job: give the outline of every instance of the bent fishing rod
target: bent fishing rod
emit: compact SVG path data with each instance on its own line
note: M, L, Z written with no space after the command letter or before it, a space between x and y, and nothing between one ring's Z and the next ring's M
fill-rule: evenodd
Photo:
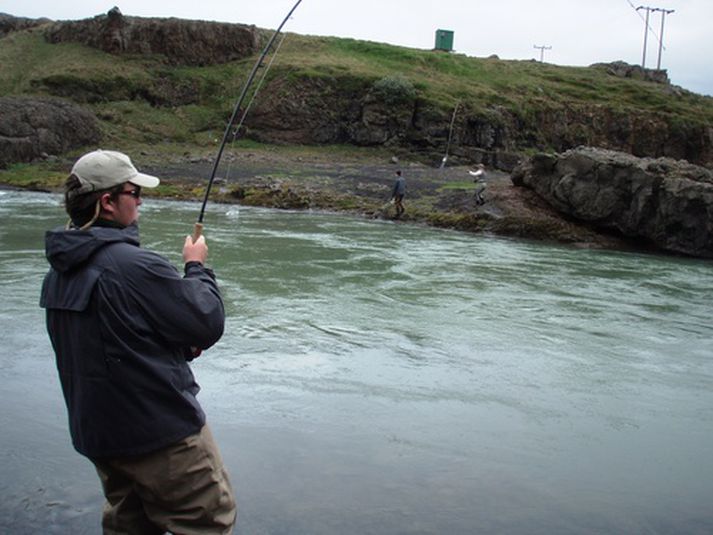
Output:
M302 0L298 0L294 5L272 36L264 48L260 56L254 65L244 85L240 96L235 106L231 117L226 127L218 153L216 157L208 183L198 219L194 226L193 243L201 236L203 229L203 223L206 207L210 193L225 146L230 135L232 127L250 87L259 69L277 37ZM242 118L241 123L246 118L247 109Z
M455 106L450 123L449 132L446 149L444 157L443 157L440 165L440 169L444 169L445 166L448 159L449 153L452 137L456 114L460 105L460 101L458 101Z

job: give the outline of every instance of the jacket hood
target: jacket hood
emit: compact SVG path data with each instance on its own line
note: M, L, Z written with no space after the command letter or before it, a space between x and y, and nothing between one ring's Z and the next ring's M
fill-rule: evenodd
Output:
M119 242L126 242L138 246L139 242L138 226L134 224L124 228L102 227L91 227L87 230L66 229L62 228L47 231L45 235L45 249L46 257L51 266L59 272L69 271L85 263L96 251L109 244Z

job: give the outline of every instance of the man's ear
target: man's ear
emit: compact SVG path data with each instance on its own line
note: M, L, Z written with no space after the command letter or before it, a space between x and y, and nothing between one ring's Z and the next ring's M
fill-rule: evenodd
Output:
M115 211L115 207L114 202L110 193L104 193L100 198L101 212L106 213L113 214Z

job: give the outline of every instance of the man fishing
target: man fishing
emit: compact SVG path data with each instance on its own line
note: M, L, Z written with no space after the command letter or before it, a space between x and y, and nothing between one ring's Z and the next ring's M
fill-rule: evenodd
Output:
M406 185L405 179L402 175L401 170L397 170L395 173L397 177L395 181L392 193L392 197L391 199L395 205L396 213L395 218L399 219L405 211L403 204L403 200L405 195Z
M486 181L487 175L485 171L485 166L482 164L478 164L476 171L469 171L469 174L474 177L475 188L475 197L476 205L482 205L486 202L482 194L486 187Z
M94 463L106 497L102 523L105 534L218 534L231 533L236 519L236 505L228 476L196 395L199 390L188 362L218 341L224 330L224 308L213 272L205 266L208 249L204 238L186 238L183 248L184 277L162 256L139 247L138 222L142 188L157 187L160 179L138 172L127 155L118 152L97 150L77 160L65 185L65 204L70 220L66 227L46 232L46 255L51 267L44 280L41 297L68 413L70 432L75 449Z

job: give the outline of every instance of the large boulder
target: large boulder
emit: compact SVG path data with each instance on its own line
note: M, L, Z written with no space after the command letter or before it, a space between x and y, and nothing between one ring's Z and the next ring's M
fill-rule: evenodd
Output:
M102 138L99 124L93 113L71 102L55 98L43 97L0 97L0 169L12 163L28 162L45 155L57 155L72 149L96 143Z
M627 237L642 239L666 251L713 259L713 172L708 169L668 158L638 158L624 153L587 147L580 147L558 155L538 154L521 163L511 175L514 185L530 188L561 213L593 225L605 231L615 232Z

